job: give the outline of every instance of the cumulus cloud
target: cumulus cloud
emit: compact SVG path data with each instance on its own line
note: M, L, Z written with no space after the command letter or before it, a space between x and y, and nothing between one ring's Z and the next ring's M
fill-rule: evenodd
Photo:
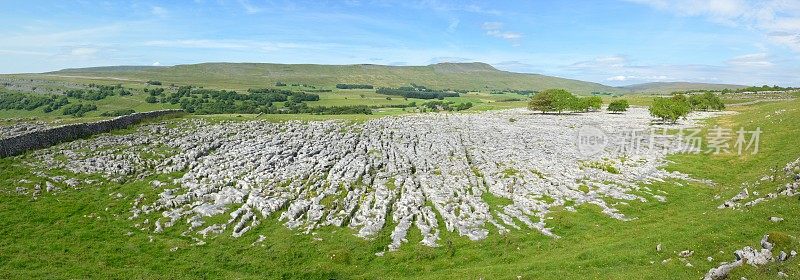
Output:
M728 25L754 29L760 31L767 39L773 43L785 46L800 53L800 1L792 0L768 0L764 1L748 0L628 0L626 1L647 5L662 10L685 16L697 16L706 17L711 21Z
M161 63L157 61L153 63L152 62L152 66L161 66Z
M482 25L482 29L486 31L486 35L494 37L503 39L511 42L515 45L518 45L518 39L522 38L522 34L517 32L505 31L503 28L503 23L499 22L484 22Z

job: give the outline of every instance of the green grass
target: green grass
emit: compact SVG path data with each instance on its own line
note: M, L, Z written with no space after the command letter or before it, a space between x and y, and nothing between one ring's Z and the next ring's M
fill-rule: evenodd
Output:
M667 202L647 201L617 206L624 215L638 218L624 223L605 216L596 205L578 205L578 212L554 211L548 224L561 239L551 239L531 230L513 230L504 236L492 231L487 239L475 242L451 233L443 233L440 248L428 248L417 243L420 238L413 230L408 242L398 251L375 257L390 241L391 224L370 241L353 236L352 229L327 227L314 236L288 230L273 215L240 239L230 238L230 230L202 246L190 246L193 241L179 234L187 225L180 224L161 235L137 231L127 219L131 199L142 192L153 195L157 192L144 181L123 183L99 183L53 195L45 194L36 201L10 193L25 178L41 183L22 162L22 158L0 159L0 254L0 279L141 278L184 278L388 279L401 278L424 279L535 279L698 279L719 262L733 260L732 252L745 246L757 246L763 234L772 233L784 248L797 245L786 241L786 235L800 236L800 203L797 198L780 197L743 211L715 209L723 201L714 199L718 194L726 199L738 192L743 182L754 182L774 168L800 157L799 137L800 101L740 106L740 114L709 121L708 125L761 126L763 131L760 154L747 156L674 155L669 169L688 173L695 177L713 179L718 184L709 186L698 183L678 184L671 182L653 183L650 188L667 192ZM735 271L730 279L773 279L780 270L796 278L800 273L800 262L796 259L787 263L755 268L747 266ZM694 267L688 267L677 258L677 253L684 250L696 251L689 260ZM757 191L763 193L786 182L784 177L765 184ZM495 207L511 203L503 198L485 197ZM764 118L780 109L787 109L782 118ZM786 219L782 224L768 221L769 216L780 216ZM126 198L120 200L107 195L113 192L123 193ZM260 234L267 237L263 243L251 247ZM663 252L656 252L656 244L662 244ZM226 115L207 118L238 118ZM148 234L156 238L151 244ZM705 261L711 255L713 262Z

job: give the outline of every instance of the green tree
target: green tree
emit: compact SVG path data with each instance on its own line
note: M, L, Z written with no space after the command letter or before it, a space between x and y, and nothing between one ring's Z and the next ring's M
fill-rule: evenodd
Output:
M691 106L692 110L700 110L704 111L713 110L722 110L726 107L719 97L711 92L706 92L701 95L693 95L688 98L688 100Z
M599 111L602 106L603 102L601 97L597 96L590 96L592 97L587 97L583 98L584 100L587 104L588 110L595 111Z
M577 111L585 110L585 103L576 97L571 93L563 89L548 89L534 95L528 103L528 109L535 111L540 111L544 113L555 111L560 114L561 113L568 110Z
M148 96L145 101L148 103L157 103L158 101L156 97L151 95L152 96Z
M627 100L621 99L620 100L616 100L609 103L608 107L608 111L615 112L613 113L618 113L626 111L629 107L629 104Z
M660 118L664 122L676 123L679 118L686 117L691 110L691 106L687 99L682 95L677 95L668 99L659 97L655 99L649 110L652 116Z
M553 89L551 95L553 99L553 106L555 111L559 114L565 111L569 110L573 110L576 108L582 107L583 105L578 103L579 101L573 94L563 89Z
M537 94L532 97L528 104L528 109L534 111L540 111L544 113L555 110L553 103L553 99L549 91L544 91Z

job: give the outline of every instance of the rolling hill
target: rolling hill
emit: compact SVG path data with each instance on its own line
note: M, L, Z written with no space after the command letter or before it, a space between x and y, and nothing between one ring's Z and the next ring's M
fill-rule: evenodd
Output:
M628 90L595 83L535 74L516 73L499 70L488 64L482 63L442 63L425 66L391 66L366 64L350 65L275 64L257 63L203 63L197 64L161 67L122 66L67 69L44 74L53 77L84 78L118 80L158 80L165 83L190 84L232 89L241 89L270 86L277 82L306 84L317 86L333 87L337 83L371 84L378 87L392 87L408 85L412 83L438 89L497 90L511 89L522 90L540 90L550 88L564 88L579 94L587 94L595 91L623 93Z
M292 84L302 84L319 87L330 88L339 83L370 84L379 87L395 87L415 84L437 89L456 89L480 91L505 90L541 90L551 88L563 88L578 94L588 94L592 92L607 92L619 94L637 93L652 94L665 94L677 91L710 89L714 90L743 88L745 85L677 82L656 82L614 87L592 82L528 73L518 73L499 70L486 63L475 62L471 63L441 63L424 66L394 66L367 64L342 65L294 64L249 63L208 63L167 66L116 66L67 69L39 74L17 74L9 76L28 78L66 80L74 82L103 81L118 83L132 82L137 83L152 80L158 80L165 84L192 85L223 89L242 90L253 88L273 86L277 82Z

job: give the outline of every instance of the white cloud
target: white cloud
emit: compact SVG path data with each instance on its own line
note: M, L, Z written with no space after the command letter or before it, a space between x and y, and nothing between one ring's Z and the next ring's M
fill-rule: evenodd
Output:
M238 3L240 4L247 14L255 14L260 12L264 10L262 8L255 5L254 5L247 0L239 0Z
M404 5L419 9L430 10L441 12L465 12L498 16L504 14L500 11L495 9L488 9L475 4L469 4L463 5L459 3L453 3L449 1L429 0L424 0L420 1L401 1Z
M484 22L482 25L482 29L487 30L497 30L502 29L503 25L503 23L499 22Z
M486 35L494 37L499 38L512 42L516 46L518 46L518 40L522 38L522 34L517 32L503 31L503 23L499 22L484 22L482 25L482 29L486 31Z
M475 60L471 59L462 57L434 57L430 59L428 63L430 64L443 63L457 63L468 62L472 62Z
M726 63L733 66L748 67L769 67L775 65L769 59L768 54L764 53L758 53L754 54L750 54L738 56L728 60Z
M264 42L245 40L219 40L197 39L189 39L185 40L160 40L148 41L143 43L144 46L155 47L180 48L211 49L223 49L249 51L272 52L287 49L297 49L306 48L311 49L324 47L325 46L308 45L292 43L284 43Z
M800 53L800 1L794 0L767 0L763 1L747 0L626 0L630 2L648 5L657 9L671 12L684 16L698 16L705 17L714 22L756 30L760 31L767 39L773 43L785 46Z
M619 76L615 76L607 78L606 81L617 82L629 81L648 82L656 82L669 81L674 79L664 75L650 76L641 76L631 75L627 76L621 75L617 75Z
M161 63L157 61L153 63L152 62L152 66L161 66Z
M20 55L41 56L49 56L53 55L52 53L42 52L30 51L14 50L10 50L0 49L0 54L15 55Z
M800 72L800 64L791 59L780 63L772 61L774 57L767 52L747 54L733 57L717 65L695 64L636 64L626 57L621 55L603 56L588 60L580 61L563 66L560 70L564 71L562 75L590 81L603 81L612 85L624 85L651 82L688 82L723 83L749 85L778 84L788 86L799 85L800 77L795 74Z
M627 57L620 55L612 55L610 56L603 56L590 60L577 62L570 65L566 68L575 69L597 69L620 68L625 67L628 63Z
M70 55L74 56L83 57L91 56L97 53L99 50L95 48L85 47L78 47L76 48L75 48L70 51Z

